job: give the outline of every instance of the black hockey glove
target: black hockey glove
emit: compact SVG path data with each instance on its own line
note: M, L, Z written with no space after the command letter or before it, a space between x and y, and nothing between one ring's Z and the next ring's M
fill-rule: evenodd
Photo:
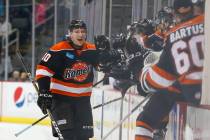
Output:
M131 37L127 39L126 42L126 50L127 54L132 54L140 50L138 49L141 47L143 47L137 42L136 38L133 38Z
M130 80L130 73L127 69L117 68L119 67L114 67L110 70L109 75L109 76L114 78L118 80Z
M41 110L42 110L43 114L47 114L47 109L51 109L52 103L52 95L50 91L46 90L41 90L38 97L37 103Z
M139 75L141 71L145 64L145 62L150 54L151 54L151 51L148 49L142 47L138 47L140 48L135 52L129 55L127 61L127 67L130 72L130 76L132 80L135 80L133 81L138 82L139 80Z
M149 36L147 41L145 43L148 47L149 45L149 49L150 48L154 51L158 52L163 50L164 39L159 36L155 35L157 34L153 34Z
M101 51L99 55L99 61L101 64L114 63L119 62L117 61L121 60L121 55L122 55L120 51L115 50L111 50L109 51Z
M104 35L96 35L98 36L94 36L94 44L96 45L96 49L100 51L110 50L110 42L108 37Z

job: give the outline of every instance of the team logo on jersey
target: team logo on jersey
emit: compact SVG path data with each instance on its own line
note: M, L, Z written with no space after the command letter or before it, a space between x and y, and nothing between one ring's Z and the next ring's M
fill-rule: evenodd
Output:
M76 81L82 82L83 81L87 79L85 78L87 78L90 71L90 69L88 65L84 62L78 62L74 64L73 63L72 68L67 68L64 73L64 77L66 80L73 79Z
M23 93L23 88L21 87L17 87L14 93L14 100L15 104L18 108L22 107L25 102L25 97Z

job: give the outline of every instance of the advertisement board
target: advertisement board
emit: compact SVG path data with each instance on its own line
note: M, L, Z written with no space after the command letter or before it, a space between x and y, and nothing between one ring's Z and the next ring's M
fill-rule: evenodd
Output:
M24 124L24 123L29 125L31 124L43 116L43 115L36 103L38 96L33 86L30 82L2 82L1 93L2 97L1 104L2 111L1 118L1 123L13 123L18 124L16 123ZM121 100L118 100L106 105L102 110L102 106L97 108L93 109L94 128L95 134L94 139L100 139L102 135L106 135L120 120L120 116ZM105 103L118 98L122 97L121 92L114 89L110 86L105 86L100 88L94 88L92 93L91 100L92 107L100 105L104 102ZM126 116L136 105L140 103L143 98L134 94L135 90L129 90L125 96L123 100L123 110L122 117ZM135 121L137 116L141 109L139 109L131 115L122 125L122 137L126 139L133 139L135 134ZM120 131L118 127L109 137L108 140L114 139L120 135ZM42 121L42 124L50 124L49 118ZM39 133L40 137L45 137L45 134ZM25 139L25 135L21 135L21 139ZM14 128L13 133L19 131ZM48 128L50 133L51 128L49 126ZM48 132L47 135L50 135ZM33 129L30 130L33 131ZM8 128L11 129L13 128Z
M3 97L2 92L2 82L0 82L0 120L1 122L2 110L2 95Z
M8 119L13 117L20 118L38 118L43 115L40 110L36 104L37 99L38 95L35 90L31 83L27 82L2 82L2 108L3 108L2 112L2 116L4 119L8 118Z

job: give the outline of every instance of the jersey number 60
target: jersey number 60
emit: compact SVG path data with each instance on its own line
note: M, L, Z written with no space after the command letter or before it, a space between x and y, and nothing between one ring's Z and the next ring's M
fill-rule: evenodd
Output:
M199 68L203 66L203 62L204 42L204 35L193 36L188 42L181 40L173 44L171 51L175 62L177 72L180 74L182 74L189 71L190 67L195 67L193 66L199 67Z

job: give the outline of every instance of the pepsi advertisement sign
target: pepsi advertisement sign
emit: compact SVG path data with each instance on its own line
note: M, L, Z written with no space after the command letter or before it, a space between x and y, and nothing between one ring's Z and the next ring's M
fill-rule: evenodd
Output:
M33 93L29 91L24 91L24 88L20 86L19 86L14 90L14 94L13 99L15 104L17 108L20 108L24 106L25 105L30 106L28 105L32 104L36 103L38 96L36 93Z
M15 105L19 108L22 107L25 102L25 95L23 93L23 88L22 87L18 87L18 89L17 87L14 93L14 101Z
M3 83L2 90L3 97L2 101L3 109L3 115L8 116L13 116L24 117L29 116L30 118L35 116L39 116L43 114L37 105L38 93L37 95L36 91L33 86L30 82L1 82Z

